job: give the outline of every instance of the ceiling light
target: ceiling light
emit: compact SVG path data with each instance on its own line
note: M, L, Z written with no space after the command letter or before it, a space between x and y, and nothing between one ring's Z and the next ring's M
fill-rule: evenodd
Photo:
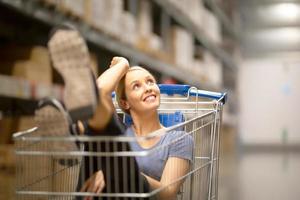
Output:
M273 10L273 14L288 20L294 20L298 18L299 18L300 14L300 9L299 5L297 5L293 3L283 3L275 5L274 5L272 9Z

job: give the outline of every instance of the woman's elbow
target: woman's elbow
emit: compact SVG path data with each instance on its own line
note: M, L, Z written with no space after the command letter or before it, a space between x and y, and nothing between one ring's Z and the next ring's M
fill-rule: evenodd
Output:
M177 195L177 194L179 190L177 186L172 186L172 185L167 187L163 190L162 190L159 196L159 199L162 200L172 200L176 199Z

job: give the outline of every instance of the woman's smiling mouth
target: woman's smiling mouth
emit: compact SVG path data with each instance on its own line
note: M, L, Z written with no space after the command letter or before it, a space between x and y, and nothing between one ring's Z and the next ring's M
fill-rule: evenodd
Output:
M151 95L147 96L147 97L143 99L143 101L148 102L150 102L155 101L156 97L155 95Z

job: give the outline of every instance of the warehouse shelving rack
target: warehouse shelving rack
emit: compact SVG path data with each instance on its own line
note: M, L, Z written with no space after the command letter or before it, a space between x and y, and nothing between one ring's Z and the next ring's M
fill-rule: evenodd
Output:
M127 57L132 61L136 63L143 63L151 69L161 74L171 76L185 83L199 87L211 89L216 89L212 85L199 81L199 77L187 72L183 69L173 67L171 64L146 52L144 52L139 49L125 43L116 38L95 29L81 20L75 19L66 14L48 7L42 4L41 1L35 0L0 0L0 4L11 8L18 12L40 21L48 25L53 26L60 24L63 21L75 25L83 35L88 42L112 52ZM197 27L196 24L183 13L179 15L175 7L168 1L153 0L156 4L160 6L166 19L162 23L167 22L171 18L177 22L180 25L192 33L197 40L209 51L224 64L225 68L229 70L235 70L236 68L235 64L231 56L226 51L219 47L203 34L202 30ZM224 27L229 27L230 30L234 30L232 25L228 19L216 5L212 0L206 0L211 7L212 11L217 10L216 14L220 20ZM4 79L11 79L10 83L18 84L23 83L28 84L25 79L21 81L8 76ZM47 88L46 91L52 91L54 86L42 86ZM26 98L37 100L36 96L27 97L27 95ZM0 89L0 99L3 94ZM236 31L230 31L235 35L236 35ZM54 94L50 92L47 94Z

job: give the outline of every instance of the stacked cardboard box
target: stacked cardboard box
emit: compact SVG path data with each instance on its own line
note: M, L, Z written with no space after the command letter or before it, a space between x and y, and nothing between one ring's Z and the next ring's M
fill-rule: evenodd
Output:
M52 72L51 68L47 49L43 47L38 46L34 47L28 47L8 46L5 48L1 49L1 54L6 56L2 57L5 63L10 63L10 65L1 65L3 68L7 68L7 72L6 75L11 75L18 78L44 84L46 85L50 85L52 81ZM3 139L0 143L5 144L12 143L12 134L19 131L22 131L35 126L34 122L32 117L6 117L0 120L0 126L1 138ZM7 79L6 84L1 85L2 88L1 91L7 91L8 96L12 96L24 98L31 98L30 82L20 80L17 82L21 84L13 84L8 82L13 82L11 77L10 79Z
M154 33L153 31L152 12L151 14L152 6L151 2L146 0L141 0L139 6L139 10L137 20L137 26L138 38L137 47L143 50L156 55L157 56L164 54L163 51L163 47L162 49L163 43L161 37Z
M203 28L203 22L202 17L203 9L205 9L201 0L184 0L184 2L180 0L168 0L175 8L177 10L181 13L182 13L186 16L196 25L202 28Z
M51 84L52 82L52 70L50 64L50 59L48 54L48 50L44 47L38 46L33 47L28 49L29 53L29 58L25 60L17 60L14 64L13 68L12 73L13 76L40 83Z
M221 43L222 38L221 33L221 27L220 23L217 18L216 16L206 9L203 9L203 15L202 20L203 18L203 24L205 28L203 30L206 36L212 40L213 42L218 44Z
M171 49L173 50L172 55L173 60L176 65L181 67L185 69L191 70L193 66L194 46L194 39L192 34L190 33L185 29L178 26L174 26L172 29L172 47Z
M137 26L140 37L149 37L149 35L151 35L153 31L152 18L151 14L152 6L151 2L150 2L146 0L141 0L139 4L138 21L138 26Z
M120 34L121 40L134 46L136 45L138 33L137 30L137 23L134 15L126 11L123 12L122 13L122 17L121 15L122 20L120 20L120 30L122 30L122 33Z
M29 46L20 46L10 45L12 46L7 46L0 50L1 57L4 58L0 61L1 69L6 69L1 71L2 74L14 76L11 78L1 77L2 82L4 80L7 84L3 84L0 88L2 93L7 94L16 97L27 98L31 98L32 95L31 90L31 83L43 84L49 88L52 82L52 69L51 69L49 57L47 49L45 47L37 46L33 47ZM16 78L15 82L13 78ZM14 84L8 84L12 82Z
M11 75L12 77L3 76L1 79L0 90L2 95L6 95L12 97L17 97L30 99L33 98L39 98L51 95L57 98L62 97L62 92L61 87L54 87L52 83L52 69L49 56L48 51L45 47L37 46L31 47L7 46L6 48L0 49L0 54L2 58L4 58L0 64L2 68L5 75ZM36 126L32 116L22 116L20 117L13 117L0 119L0 131L2 136L0 142L3 144L12 143L12 134L19 131L23 131ZM91 67L96 77L98 76L98 66L96 54L91 53ZM35 88L31 88L34 84Z
M192 73L196 76L199 77L199 81L203 82L207 81L207 79L205 75L205 65L203 60L199 58L194 58L193 61L191 72Z
M184 12L189 18L193 23L199 27L201 27L203 26L202 15L203 12L201 11L205 8L204 7L201 0L186 0L184 4L181 3L180 5L183 9Z
M31 85L30 82L27 81L22 79L12 78L4 75L0 75L0 83L1 81L0 87L0 91L1 95L9 97L13 97L27 99L31 98L32 94L32 91L30 85ZM2 67L7 67L7 65L2 65Z
M213 56L212 56L210 52L205 52L204 55L205 73L207 75L208 83L212 85L217 88L221 87L223 79L222 72L223 74L222 66L220 62Z
M122 22L123 1L115 0L103 1L95 0L91 0L87 3L88 5L87 11L88 9L87 16L87 21L89 24L105 33L111 34L112 36L119 37L122 33L122 31L120 25L121 20Z
M182 1L178 0L169 0L175 7L180 12L181 12L189 18L195 25L199 27L200 30L203 30L206 36L216 43L220 43L222 39L221 36L221 27L219 22L215 15L205 8L202 1L196 0L185 0L183 4Z

